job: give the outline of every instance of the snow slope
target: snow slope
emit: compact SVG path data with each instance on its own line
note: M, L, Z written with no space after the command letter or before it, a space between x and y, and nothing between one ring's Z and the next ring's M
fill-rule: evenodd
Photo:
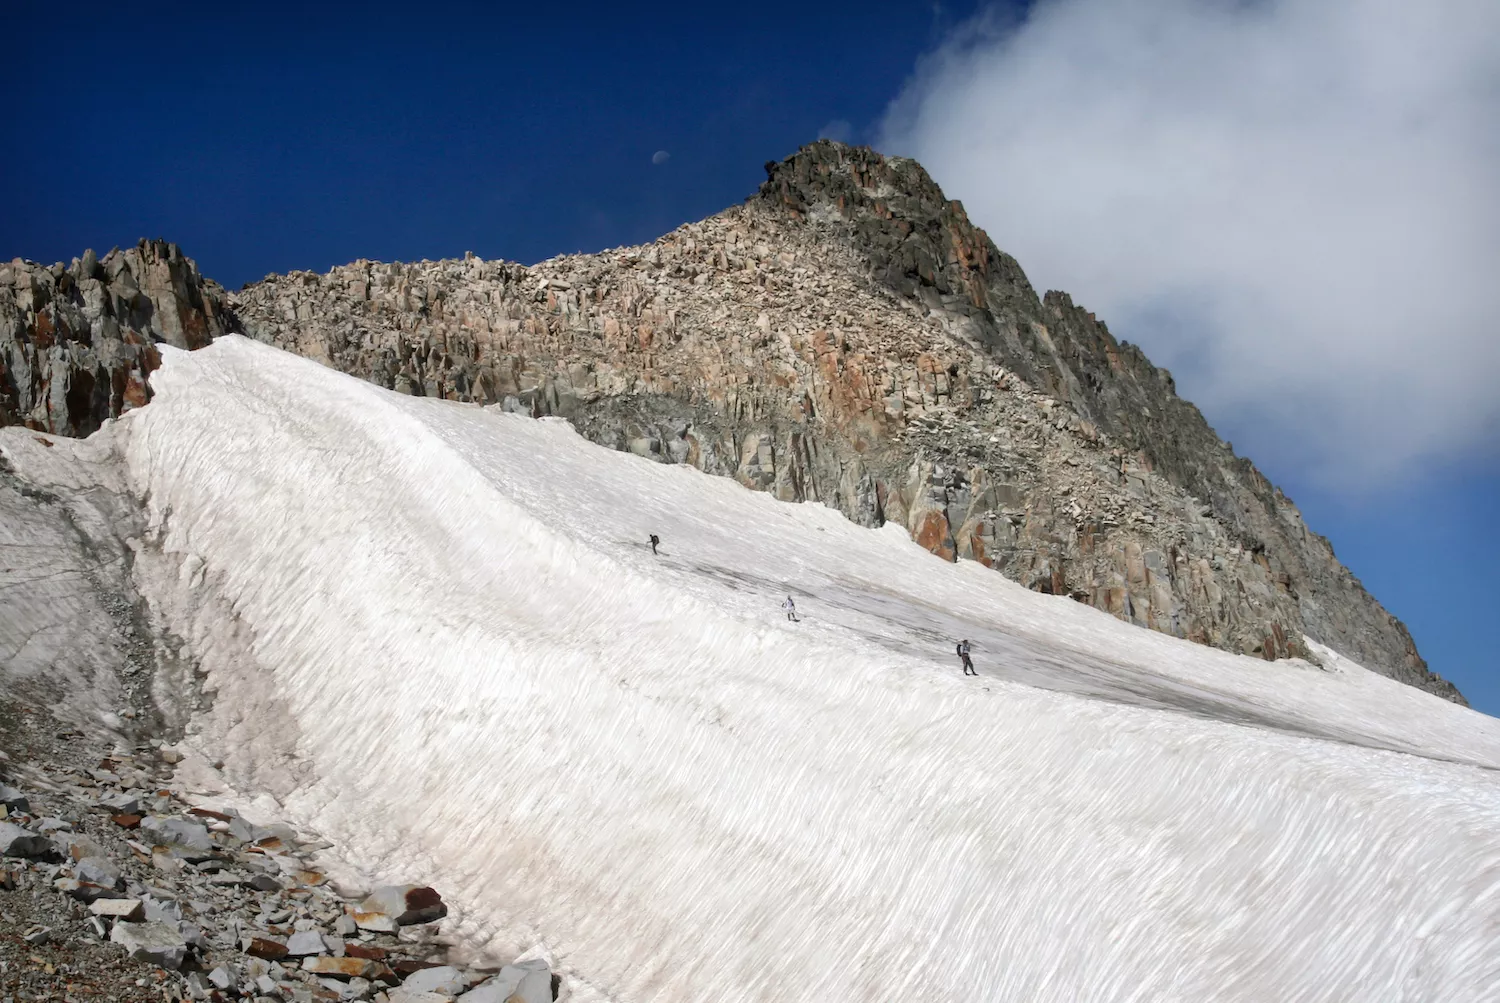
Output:
M974 564L945 564L894 529L862 530L821 506L783 504L724 480L594 447L560 422L393 394L240 338L189 354L165 348L153 403L108 428L164 555L146 586L207 669L220 697L196 739L241 789L271 788L296 819L436 886L462 906L461 933L505 951L541 944L580 1001L1482 1000L1500 998L1500 722L1384 679L1327 652L1326 668L1246 659L1134 628L1063 598L1035 595ZM0 434L0 447L22 474L64 460L26 436ZM961 677L952 645L973 639L980 679ZM794 594L804 622L787 623L777 605Z

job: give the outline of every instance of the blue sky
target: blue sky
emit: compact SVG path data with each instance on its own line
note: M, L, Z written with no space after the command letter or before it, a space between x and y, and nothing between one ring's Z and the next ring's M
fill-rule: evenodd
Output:
M981 149L988 122L951 93L987 72L1018 93L1029 78L1004 75L1046 49L965 41L962 58L950 58L978 4L736 5L667 16L620 4L498 12L490 5L255 6L233 15L75 2L64 15L31 4L7 13L8 53L0 69L11 121L0 171L7 197L0 219L0 256L53 261L158 235L179 243L207 274L232 287L276 271L325 268L361 257L391 260L477 254L522 261L643 241L744 199L764 178L762 167L829 129L917 154L1042 286L1060 285L1092 308L1127 302L1109 278L1173 289L1175 258L1164 257L1140 280L1107 260L1095 271L1068 268L1108 241L1077 242L1107 212L1060 189L1068 214L1028 194L1038 225L1020 226L1021 206L1004 200L1005 155ZM1192 360L1239 349L1191 324L1156 323L1160 301L1101 311L1114 330L1174 369L1182 389L1292 497L1371 591L1409 625L1424 656L1482 711L1500 714L1491 574L1500 564L1500 481L1493 423L1463 450L1418 450L1362 477L1329 479L1327 454L1307 453L1300 435L1280 427L1295 408L1259 397ZM1402 404L1374 393L1347 401L1312 387L1297 398L1329 401L1335 410L1296 420L1322 428L1346 422L1373 432L1348 452L1378 455ZM1336 347L1301 366L1332 386L1363 384ZM1016 7L986 22L990 41L1008 38L1027 13ZM1381 355L1438 356L1418 333ZM925 116L915 128L886 118L898 97ZM945 145L936 102L950 111L962 150ZM1472 375L1476 368L1457 352L1448 363L1455 386ZM1416 291L1429 304L1446 294L1435 282ZM1090 0L1055 4L1088 17ZM1098 170L1108 181L1116 161L1101 156ZM1010 128L994 126L987 135L1006 143ZM1054 246L1030 235L1063 233Z

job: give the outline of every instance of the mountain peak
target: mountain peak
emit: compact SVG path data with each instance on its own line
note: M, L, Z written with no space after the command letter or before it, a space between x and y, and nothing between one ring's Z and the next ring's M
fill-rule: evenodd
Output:
M931 211L946 201L941 190L919 163L906 158L888 157L867 146L854 146L827 139L805 145L784 160L766 162L767 178L758 193L761 198L778 201L799 213L819 204L837 204L840 199L864 205L878 199L895 200L901 205L921 204Z
M553 259L530 268L473 259L410 263L361 262L289 281L271 277L228 297L226 326L395 390L566 417L589 439L663 461L689 464L788 500L821 500L860 524L899 523L923 546L947 560L973 559L1033 589L1073 598L1145 628L1264 658L1314 657L1308 637L1393 677L1461 701L1452 686L1429 672L1403 626L1370 597L1280 491L1217 436L1162 370L1063 293L1038 297L1023 272L914 161L822 140L768 167L766 183L743 206L682 228L649 246ZM161 312L198 309L218 321L217 298L196 292L196 271L169 253L151 314L131 314L132 292L104 283L108 311L89 313L80 294L63 289L45 306L35 296L44 279L17 273L0 293L0 331L23 332L10 356L30 360L20 395L36 428L82 433L127 405L97 388L132 384L151 364L150 342L172 337L147 322ZM58 338L69 346L62 371L40 364ZM123 345L138 345L139 365L117 374Z

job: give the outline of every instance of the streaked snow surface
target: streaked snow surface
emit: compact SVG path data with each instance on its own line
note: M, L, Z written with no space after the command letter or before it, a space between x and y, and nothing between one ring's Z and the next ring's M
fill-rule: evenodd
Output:
M1066 599L1033 594L972 563L948 564L919 549L899 528L860 529L819 504L791 505L683 467L665 466L587 444L564 423L394 394L239 338L190 354L165 349L154 403L119 423L130 477L197 597L193 637L208 661L228 629L209 622L227 602L254 654L253 679L218 678L221 705L200 741L221 744L231 777L268 769L267 742L281 741L285 810L357 852L436 885L463 910L465 936L547 949L578 999L735 1001L1482 1000L1500 996L1500 723L1389 681L1328 653L1327 668L1238 657L1131 627ZM232 719L244 692L280 709L282 729ZM952 645L971 638L981 678L962 677ZM804 622L787 623L777 605L794 594Z

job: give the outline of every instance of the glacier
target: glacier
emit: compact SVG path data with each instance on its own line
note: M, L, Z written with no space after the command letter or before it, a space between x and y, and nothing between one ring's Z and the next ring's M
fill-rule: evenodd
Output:
M82 442L0 429L0 451L19 475L55 490L86 490L84 470L98 469L141 507L136 582L215 694L185 743L226 792L279 810L362 859L391 861L393 879L432 882L455 907L450 931L478 952L544 951L575 1001L1055 1001L1475 1000L1500 998L1500 722L1379 676L1316 644L1322 665L1241 657L1136 628L1067 599L1030 592L977 564L943 562L893 527L861 529L819 504L789 504L686 467L665 465L588 444L563 421L393 393L237 336L191 353L164 347L151 401ZM962 677L953 645L971 639L980 678ZM803 619L790 624L778 606L790 594Z

